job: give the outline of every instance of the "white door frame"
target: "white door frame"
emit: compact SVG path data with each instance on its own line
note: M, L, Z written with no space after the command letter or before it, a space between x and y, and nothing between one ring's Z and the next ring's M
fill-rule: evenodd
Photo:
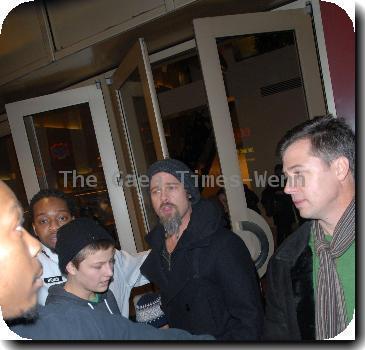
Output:
M83 103L89 104L97 142L99 149L107 187L121 248L131 253L137 252L135 244L128 212L126 208L124 193L122 187L117 185L116 181L116 177L119 173L116 157L101 90L94 85L84 87L58 92L5 105L12 134L22 176L28 200L30 200L40 189L35 169L32 155L27 135L24 121L24 117L34 114Z
M238 159L231 120L216 42L216 38L230 37L254 33L272 32L286 30L294 30L296 39L309 117L324 114L326 109L312 28L311 18L301 9L272 12L261 12L224 16L195 19L193 22L196 41L202 68L205 86L223 175L228 183L240 174ZM227 196L233 231L239 235L245 242L253 258L260 257L258 253L262 247L257 245L257 238L249 231L244 229L244 223L254 222L272 239L269 228L265 220L247 207L243 186L226 186L225 187ZM259 269L259 275L262 276L266 270L268 259ZM273 251L273 244L269 241L269 258Z

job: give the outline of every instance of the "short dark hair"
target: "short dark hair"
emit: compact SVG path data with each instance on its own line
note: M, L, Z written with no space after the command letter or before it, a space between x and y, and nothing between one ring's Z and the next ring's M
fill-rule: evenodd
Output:
M85 247L79 252L76 255L76 256L71 259L72 264L78 269L81 262L85 260L87 256L88 256L93 253L100 250L106 250L110 248L111 247L115 247L115 245L112 241L108 240L100 240L98 241L90 244ZM65 271L61 271L62 273L67 274L66 268L65 266Z
M33 196L30 202L29 215L31 222L35 221L34 220L34 205L39 201L45 198L58 198L64 201L69 211L72 216L75 216L76 208L76 206L74 200L68 196L63 192L56 189L42 189L37 193Z
M319 116L298 125L287 132L278 144L277 151L281 158L288 147L297 141L306 139L310 140L312 154L320 158L329 165L334 160L342 156L346 157L349 162L350 171L354 176L355 168L355 137L353 132L343 118L336 118L329 114L324 116Z

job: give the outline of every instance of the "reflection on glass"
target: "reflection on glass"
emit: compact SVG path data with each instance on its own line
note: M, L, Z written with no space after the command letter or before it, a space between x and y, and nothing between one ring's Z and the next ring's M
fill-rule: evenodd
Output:
M140 186L132 188L135 194L143 200L140 203L142 207L142 212L145 214L148 225L146 232L157 224L157 218L154 212L150 199L149 187L146 184L142 176L146 176L148 168L151 164L157 160L157 156L154 146L151 127L149 122L145 98L143 94L143 89L141 79L137 68L123 84L119 91L119 96L123 111L125 123L130 142L131 147L134 160L134 170L137 178L142 180Z
M210 115L207 103L200 63L195 49L180 56L175 56L166 61L157 63L153 67L154 82L156 87L166 140L170 157L181 160L200 176L219 176L221 172ZM215 183L208 185L200 182L202 196L207 198L215 195L219 188Z
M0 179L6 183L11 189L15 194L18 200L21 204L23 208L25 214L25 218L27 218L27 214L29 207L25 190L23 182L21 175L19 166L13 141L11 135L7 135L0 138Z
M24 118L27 134L29 140L38 179L41 188L55 188L63 191L73 196L78 204L80 216L88 216L97 220L111 232L117 243L117 249L120 247L104 175L89 107L87 103L44 112Z
M281 161L276 158L275 150L278 142L287 130L308 119L308 114L294 32L290 31L256 34L217 39L217 45L234 134L239 164L243 181L246 186L245 190L248 207L253 206L249 202L262 197L262 193L265 188L269 189L268 179L274 172L275 165ZM275 236L275 214L264 211L261 206L261 213L266 219L272 228ZM292 215L290 208L285 217ZM280 186L277 191L284 195ZM289 225L295 224L293 219Z
M307 110L295 39L294 31L284 31L223 38L217 40L217 47L223 76L233 129L238 159L248 207L264 214L259 201L269 175L273 174L276 161L275 151L277 143L287 130L308 118ZM157 91L166 140L170 156L181 160L206 179L210 176L219 177L221 170L210 115L207 103L200 64L196 49L154 64L153 71L155 86ZM218 194L219 186L204 183L201 179L202 195L207 198Z
M307 110L294 32L289 30L281 32L265 33L217 39L217 44L234 134L238 158L244 183L259 196L267 184L263 177L273 174L274 167L277 162L275 151L277 143L287 130L308 118Z

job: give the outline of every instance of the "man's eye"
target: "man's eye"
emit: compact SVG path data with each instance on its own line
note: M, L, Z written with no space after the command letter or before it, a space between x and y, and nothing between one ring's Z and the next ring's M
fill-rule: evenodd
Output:
M42 219L39 221L40 222L38 223L42 225L47 223L49 221L46 219Z

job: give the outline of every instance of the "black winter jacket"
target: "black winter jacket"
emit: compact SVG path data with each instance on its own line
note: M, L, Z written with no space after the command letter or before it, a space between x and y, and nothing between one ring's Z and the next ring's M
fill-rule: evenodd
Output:
M184 329L193 334L212 334L219 340L257 340L261 338L263 323L263 313L262 300L256 271L249 252L241 238L233 232L222 227L222 218L218 208L210 201L202 200L194 204L190 221L171 256L171 268L170 272L162 255L162 250L165 243L163 226L159 225L150 232L146 238L152 249L140 270L149 280L157 285L160 289L162 300L162 308L168 318L169 326Z
M312 222L308 221L301 226L284 241L272 257L269 264L267 272L267 285L265 314L264 337L265 340L291 341L308 340L315 340L315 310L313 284L313 264L312 251L308 244L309 240Z
M31 322L10 325L10 329L23 338L27 338L35 340L171 340L213 340L212 336L193 336L185 331L174 329L160 330L148 325L141 324L137 324L120 315L117 304L111 291L103 294L100 303L92 303L77 297L63 290L63 285L56 285L50 288L50 292L45 307L39 306L39 317Z

